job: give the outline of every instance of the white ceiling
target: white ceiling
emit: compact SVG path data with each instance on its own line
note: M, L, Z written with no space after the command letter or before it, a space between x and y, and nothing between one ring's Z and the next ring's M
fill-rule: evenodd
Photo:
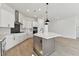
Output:
M48 13L49 19L52 18L61 19L69 17L79 16L79 3L49 3L48 9ZM33 16L35 15L40 18L45 17L45 12L46 8L42 6L45 6L45 3L8 3L6 4L18 10L27 16L31 17L35 17ZM31 11L27 12L27 10L28 9ZM39 8L41 8L41 11L39 11ZM36 12L33 11L36 10Z

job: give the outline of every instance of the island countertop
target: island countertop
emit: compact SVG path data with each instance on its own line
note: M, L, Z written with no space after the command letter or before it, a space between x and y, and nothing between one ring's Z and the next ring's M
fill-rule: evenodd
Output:
M33 35L35 36L42 37L43 38L48 39L56 37L60 37L61 35L53 32L49 32L47 33L37 33Z

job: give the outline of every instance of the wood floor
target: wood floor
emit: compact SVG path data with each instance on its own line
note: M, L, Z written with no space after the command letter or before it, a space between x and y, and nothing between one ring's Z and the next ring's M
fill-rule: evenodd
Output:
M6 56L31 56L33 51L33 40L31 39L27 39L29 40L26 40L20 44L15 47L14 47L8 51L6 52Z
M78 39L74 40L76 39L71 39L65 38L59 37L61 38L55 38L55 45L56 51L55 52L50 55L52 56L79 56L79 40Z
M59 37L60 38L55 38L55 50L56 48L55 52L50 55L52 56L79 56L79 40L71 39L70 39ZM33 40L31 39L27 39L29 40L26 40L22 43L13 48L8 51L7 51L6 55L9 56L31 56L33 51Z

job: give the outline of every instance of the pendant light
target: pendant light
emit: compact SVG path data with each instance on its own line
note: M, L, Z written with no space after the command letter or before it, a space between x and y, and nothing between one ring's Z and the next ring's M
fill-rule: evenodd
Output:
M48 17L48 10L47 12L48 8L48 3L46 3L46 7L47 5L46 10L46 21L44 22L48 23L49 22Z

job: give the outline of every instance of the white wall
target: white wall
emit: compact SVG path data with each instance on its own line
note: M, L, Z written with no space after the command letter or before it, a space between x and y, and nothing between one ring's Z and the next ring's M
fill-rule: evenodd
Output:
M60 19L55 20L51 20L49 24L49 31L58 33L64 36L64 37L73 38L73 39L76 38L76 26L75 21L76 17L71 17L69 18L64 19L58 20Z

